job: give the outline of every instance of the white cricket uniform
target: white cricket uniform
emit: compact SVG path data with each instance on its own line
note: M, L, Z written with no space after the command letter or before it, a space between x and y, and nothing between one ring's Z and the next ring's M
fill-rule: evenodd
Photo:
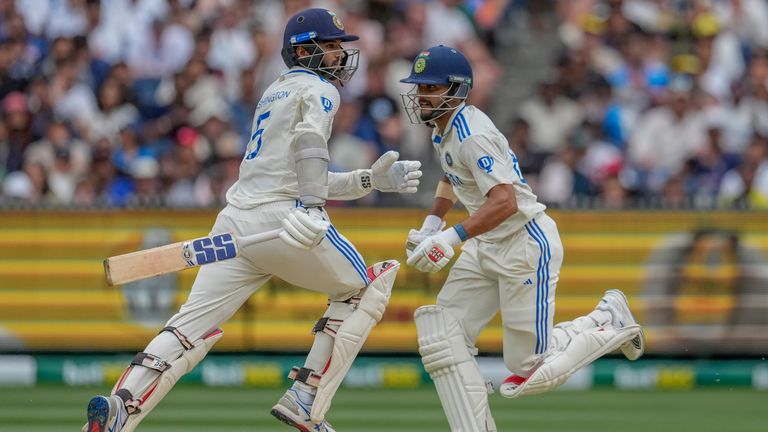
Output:
M512 372L524 374L531 370L546 352L553 324L555 291L563 256L562 246L555 222L544 213L545 206L539 202L521 174L515 154L511 151L505 138L485 114L473 106L462 105L454 111L443 135L433 132L432 139L443 169L456 195L471 215L475 213L487 200L487 193L497 184L510 184L514 186L518 211L492 230L469 240L463 245L462 250L437 298L437 303L445 307L453 316L461 321L469 347L473 349L479 333L500 308L504 329L504 362Z
M332 121L339 104L339 93L333 85L309 70L295 67L282 75L266 90L255 111L251 137L241 164L239 179L227 192L227 205L219 214L210 233L231 232L240 237L281 227L281 222L291 210L300 204L294 156L294 145L297 136L307 133L320 135L326 143L331 133ZM201 267L187 301L166 325L178 328L189 340L195 340L225 322L261 286L274 276L301 287L326 293L331 300L346 300L359 292L369 282L363 258L349 241L332 226L326 237L317 247L307 251L292 247L277 239L244 248L237 258Z

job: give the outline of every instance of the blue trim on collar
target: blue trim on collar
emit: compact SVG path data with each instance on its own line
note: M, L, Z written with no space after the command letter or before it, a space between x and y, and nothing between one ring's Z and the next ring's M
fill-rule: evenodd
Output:
M297 69L293 70L290 70L283 75L287 75L297 73L303 73L308 74L314 76L318 78L322 81L327 83L328 81L318 74L312 71L303 69Z

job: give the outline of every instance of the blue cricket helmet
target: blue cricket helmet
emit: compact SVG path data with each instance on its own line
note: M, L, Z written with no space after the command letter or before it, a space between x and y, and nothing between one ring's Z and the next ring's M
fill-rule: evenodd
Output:
M323 55L328 53L322 51L317 42L338 40L342 42L354 41L359 39L358 35L347 34L339 17L332 11L321 8L311 8L299 12L290 18L285 28L281 54L285 63L289 68L298 65L315 71L329 79L337 79L343 82L349 79L356 70L359 50L353 49L342 49L343 57L341 64L334 68L328 67L322 64ZM305 46L311 51L311 55L299 58L296 52L296 46Z
M467 98L469 91L473 84L473 75L470 63L462 53L455 48L439 45L423 51L414 59L409 77L399 80L404 83L414 84L414 88L410 92L401 94L405 110L411 122L415 124L431 122L444 115L454 110L456 106ZM418 94L418 85L439 85L449 87L446 91L440 95L442 102L438 107L420 107L420 98L433 96Z
M464 55L457 49L441 45L439 45L423 51L414 59L410 74L406 79L399 80L404 83L435 85L451 85L455 83L462 84L466 84L466 90L472 87L473 81L473 75L471 65Z

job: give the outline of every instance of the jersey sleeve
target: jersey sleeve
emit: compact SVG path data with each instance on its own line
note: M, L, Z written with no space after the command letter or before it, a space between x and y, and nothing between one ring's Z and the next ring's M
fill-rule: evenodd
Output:
M461 162L471 173L480 191L485 195L495 186L499 184L514 184L519 181L511 152L505 142L483 135L472 135L459 145L459 154Z
M308 133L320 135L327 142L331 134L333 118L338 109L340 99L338 90L330 84L317 81L317 84L309 85L302 89L300 104L300 118L295 128L296 136Z

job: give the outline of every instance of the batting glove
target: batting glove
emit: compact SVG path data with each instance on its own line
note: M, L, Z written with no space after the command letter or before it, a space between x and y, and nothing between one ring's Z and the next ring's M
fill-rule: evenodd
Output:
M399 153L395 151L388 151L377 160L371 167L372 179L372 184L373 188L382 192L414 193L417 192L418 187L422 173L419 169L422 164L418 161L398 161Z
M410 265L423 272L436 272L440 270L450 261L454 254L454 246L460 244L461 240L458 234L454 228L449 229L428 237L421 242L414 250L412 255L407 260L407 264Z
M279 234L280 239L289 245L301 249L308 250L317 246L324 238L330 226L327 215L321 207L315 207L311 208L296 208L282 221L283 229Z
M428 215L425 219L422 226L419 230L411 229L409 232L406 242L406 253L407 259L411 257L415 249L424 239L437 233L445 227L446 223L440 218L434 215Z

